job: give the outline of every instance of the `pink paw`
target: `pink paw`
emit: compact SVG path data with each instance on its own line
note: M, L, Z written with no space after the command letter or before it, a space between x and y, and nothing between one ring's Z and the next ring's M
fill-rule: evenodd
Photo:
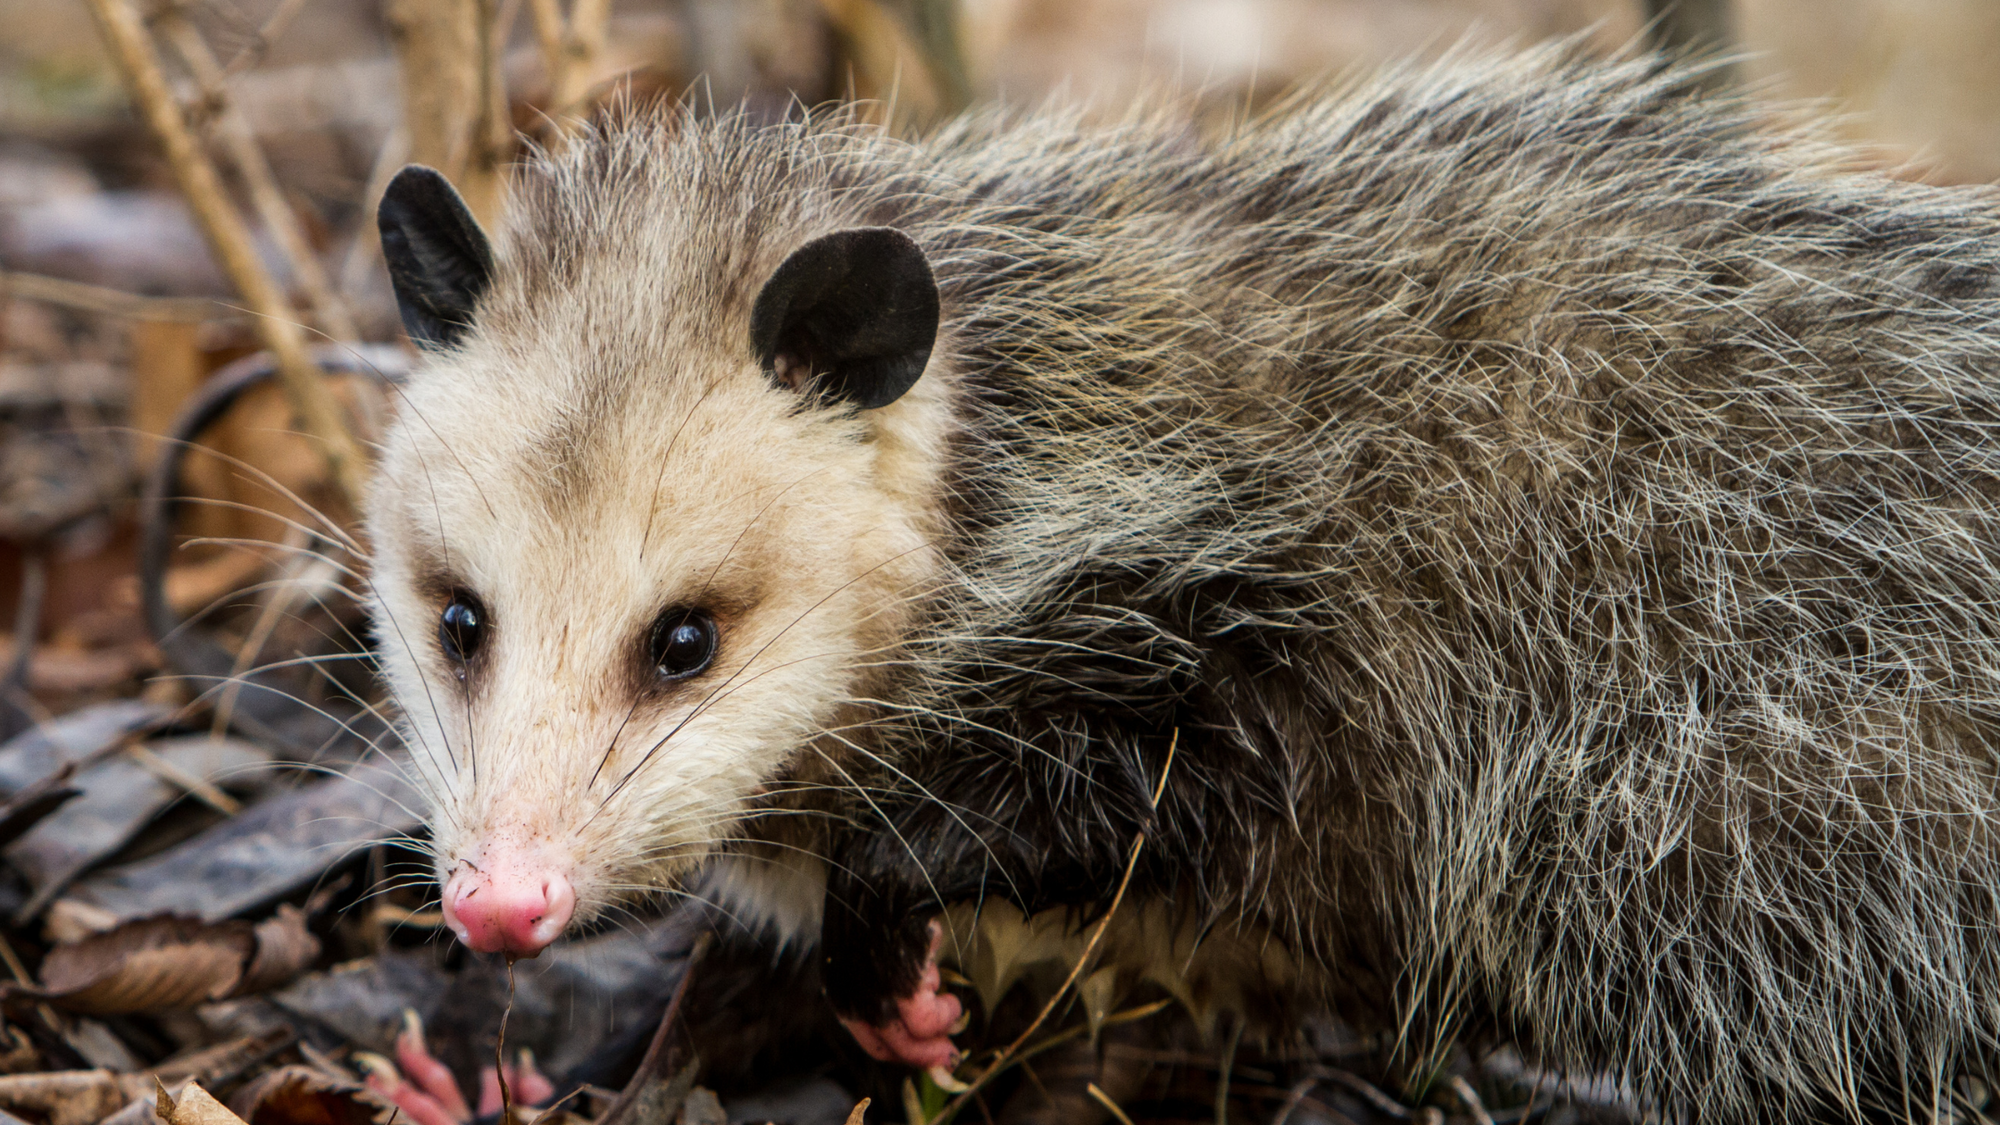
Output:
M405 1012L405 1028L395 1043L396 1062L373 1056L357 1056L366 1071L366 1086L390 1101L413 1125L461 1125L475 1117L448 1068L429 1053L416 1013ZM555 1093L552 1083L535 1069L531 1056L523 1050L518 1063L506 1066L507 1085L515 1105L532 1107L548 1100ZM503 1106L499 1073L490 1066L482 1071L478 1114L483 1117L498 1114Z
M954 1066L959 1054L949 1036L963 1013L959 998L940 991L941 975L936 959L943 937L941 926L935 920L929 926L930 942L925 968L911 994L896 999L897 1016L885 1023L873 1024L842 1018L843 1023L868 1054L880 1061L899 1063L921 1069Z

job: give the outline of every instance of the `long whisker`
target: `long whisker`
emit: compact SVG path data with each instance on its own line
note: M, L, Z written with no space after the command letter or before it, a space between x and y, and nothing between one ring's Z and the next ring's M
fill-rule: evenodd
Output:
M156 435L141 435L166 443L177 444L185 450L204 453L247 475L250 482L266 488L313 518L319 526L318 530L299 525L307 533L332 540L357 557L367 554L358 541L334 520L265 470L247 461L192 440L163 438ZM173 496L173 500L225 507L236 507L288 523L296 522L263 508L223 499Z

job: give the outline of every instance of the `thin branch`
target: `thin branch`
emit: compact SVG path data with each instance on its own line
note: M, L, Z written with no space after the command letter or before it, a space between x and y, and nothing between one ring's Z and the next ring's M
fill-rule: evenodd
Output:
M64 279L29 273L0 270L0 296L25 299L108 315L144 320L191 322L242 320L242 312L214 299L153 297Z
M173 47L199 85L202 103L209 108L221 141L244 184L261 221L274 238L327 333L337 341L354 342L360 337L348 308L335 291L313 247L309 243L295 213L284 198L273 171L247 120L230 99L225 72L193 25L176 9L165 10L155 22L162 35Z
M1445 1083L1458 1099L1471 1117L1475 1125L1495 1125L1494 1120L1474 1089L1466 1079L1459 1075L1451 1075Z
M504 97L492 60L496 49L493 0L387 0L383 11L391 30L401 78L409 160L436 168L455 184L474 215L483 223L492 223L500 204L499 165L486 134L507 125ZM492 112L497 94L502 112Z
M550 147L559 148L583 117L598 57L603 49L610 10L610 0L574 0L569 17L565 21L559 0L529 0L538 40L542 51L549 87L546 114L552 125Z
M338 486L354 504L363 495L366 478L365 458L344 420L340 406L307 353L297 315L257 255L247 227L227 197L214 168L196 142L169 87L150 37L127 0L86 0L128 92L164 151L183 193L220 264L256 317L255 325L278 364L282 385L303 432L318 445Z
M254 35L251 41L242 47L223 70L223 78L232 78L258 64L290 23L303 8L305 0L281 0L278 6Z

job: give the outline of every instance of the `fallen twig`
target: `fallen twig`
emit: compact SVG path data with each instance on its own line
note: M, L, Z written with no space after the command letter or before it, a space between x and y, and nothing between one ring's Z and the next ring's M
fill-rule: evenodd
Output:
M1291 1115L1318 1083L1319 1079L1315 1077L1308 1077L1298 1082L1288 1091L1285 1099L1270 1121L1270 1125L1285 1125Z
M1377 1109L1399 1120L1412 1120L1421 1116L1417 1110L1399 1101L1377 1087L1351 1072L1337 1068L1325 1068L1318 1071L1316 1077L1334 1082L1359 1095Z

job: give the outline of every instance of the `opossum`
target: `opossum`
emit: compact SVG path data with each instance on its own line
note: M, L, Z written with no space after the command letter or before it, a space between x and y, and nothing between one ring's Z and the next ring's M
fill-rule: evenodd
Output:
M962 999L939 988L939 916L966 903L1088 923L1126 886L1112 962L1267 1027L1329 1010L1422 1045L1485 1034L1517 1042L1549 1066L1616 1074L1662 1111L1716 1120L1939 1113L1955 1074L1990 1075L2000 1017L2000 211L1991 192L1896 180L1780 113L1703 91L1687 69L1647 57L1589 62L1567 47L1396 70L1211 131L1164 112L986 111L907 143L835 112L774 124L677 108L632 113L522 166L491 242L438 173L405 169L381 203L382 244L409 335L427 351L382 451L368 515L381 655L428 799L445 917L472 948L523 956L644 894L686 892L821 960L827 996L871 1052L919 1066L949 1063Z

